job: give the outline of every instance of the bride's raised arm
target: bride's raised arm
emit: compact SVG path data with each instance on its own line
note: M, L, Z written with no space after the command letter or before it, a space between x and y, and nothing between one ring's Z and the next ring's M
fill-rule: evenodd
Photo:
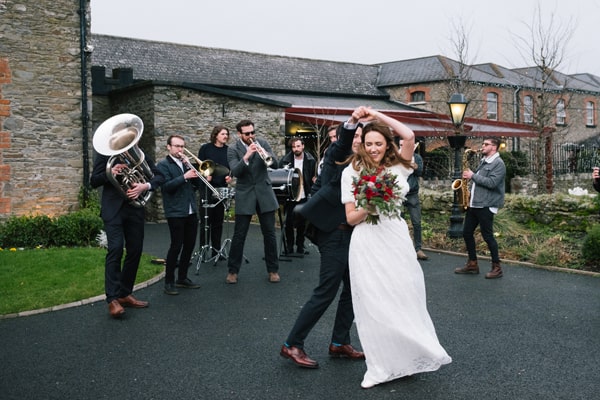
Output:
M390 127L394 135L399 137L403 141L403 145L400 150L401 157L406 160L411 160L414 152L415 136L413 131L403 123L378 111L371 109L367 109L371 118L374 118Z

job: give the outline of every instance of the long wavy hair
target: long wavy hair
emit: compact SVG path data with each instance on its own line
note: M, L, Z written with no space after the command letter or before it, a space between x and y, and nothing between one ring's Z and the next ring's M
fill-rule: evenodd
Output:
M376 121L363 126L361 137L361 143L356 153L349 157L346 161L346 163L352 163L353 168L358 171L362 169L375 170L381 167L390 167L394 165L401 164L407 168L414 168L414 165L411 160L406 160L401 157L398 148L394 142L391 130L388 126L380 122ZM385 138L386 144L386 150L383 159L379 165L375 163L370 155L366 151L364 143L366 134L372 131L375 131L379 133Z

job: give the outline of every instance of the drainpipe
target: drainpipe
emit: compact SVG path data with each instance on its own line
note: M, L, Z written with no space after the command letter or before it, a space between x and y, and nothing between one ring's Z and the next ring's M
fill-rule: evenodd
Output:
M87 61L88 53L92 51L87 45L87 37L86 2L89 0L79 0L80 31L80 46L81 82L81 116L82 138L83 172L83 205L87 205L89 197L89 181L90 177L89 158L89 150L88 135L89 123L87 85Z
M520 86L517 86L513 94L513 121L514 123L518 123L519 119L519 102L518 93L520 92L521 88ZM519 150L520 146L520 138L517 138L513 137L512 142L512 151Z

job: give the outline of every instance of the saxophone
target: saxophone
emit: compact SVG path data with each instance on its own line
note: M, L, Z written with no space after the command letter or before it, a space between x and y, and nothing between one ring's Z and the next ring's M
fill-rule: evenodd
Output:
M470 199L470 192L468 188L468 179L457 179L453 181L451 186L453 191L455 191L457 196L457 201L461 206L462 211L465 212L468 207ZM472 154L476 154L477 151L470 149L466 149L463 154L462 161L462 171L469 169L469 158Z

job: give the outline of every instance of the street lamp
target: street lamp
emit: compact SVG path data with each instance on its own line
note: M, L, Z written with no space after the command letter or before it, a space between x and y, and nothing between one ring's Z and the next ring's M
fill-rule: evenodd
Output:
M462 178L461 152L465 145L466 140L466 136L461 134L463 122L469 102L462 93L458 93L453 94L448 102L452 122L455 128L454 135L449 135L447 138L451 148L454 149L454 174L453 181ZM463 231L463 212L461 204L459 204L457 191L455 189L454 193L452 210L450 218L450 226L447 235L451 238L458 238L462 237Z

